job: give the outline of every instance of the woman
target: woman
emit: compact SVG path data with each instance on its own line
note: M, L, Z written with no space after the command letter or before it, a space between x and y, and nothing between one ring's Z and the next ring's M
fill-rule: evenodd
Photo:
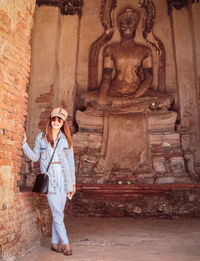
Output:
M51 113L49 120L47 123L45 132L41 132L36 139L34 148L32 151L26 142L27 138L25 133L22 142L22 147L25 154L27 156L34 162L40 160L40 165L41 173L45 173L56 143L58 143L53 159L48 171L49 181L49 190L47 196L48 202L53 216L51 249L57 253L63 252L64 255L72 255L72 251L70 247L64 223L64 210L67 198L67 195L70 199L74 195L76 190L75 181L75 175L74 156L73 151L71 134L66 120L68 115L67 111L62 108L55 108ZM58 245L60 239L63 246L61 249Z

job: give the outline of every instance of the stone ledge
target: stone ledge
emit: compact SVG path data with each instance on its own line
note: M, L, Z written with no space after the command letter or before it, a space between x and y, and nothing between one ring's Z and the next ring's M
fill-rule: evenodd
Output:
M114 201L131 201L136 197L140 197L143 195L149 196L150 195L159 195L177 193L182 193L189 192L195 190L199 190L200 193L200 185L194 184L161 184L163 185L157 184L133 184L129 185L107 184L90 184L86 185L82 184L78 184L80 185L77 185L77 191L81 193L82 195L82 199L102 200L102 199Z
M66 213L70 213L75 216L82 216L109 217L122 216L141 217L172 218L175 216L199 217L200 213L200 184L161 184L163 185L156 184L152 185L148 184L115 185L109 184L78 184L78 190L74 198L69 204L70 208L68 208Z
M157 184L132 184L128 185L108 184L77 184L77 189L78 191L87 192L103 193L104 191L109 193L109 191L118 193L120 191L129 192L133 192L134 191L135 193L147 191L151 191L153 192L157 191L158 193L162 191L164 192L167 191L181 190L196 189L200 189L200 184L161 184L163 185Z

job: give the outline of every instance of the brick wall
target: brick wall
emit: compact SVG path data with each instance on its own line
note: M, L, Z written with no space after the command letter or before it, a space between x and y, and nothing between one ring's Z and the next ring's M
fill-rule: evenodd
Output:
M1 202L0 219L0 260L6 261L11 260L15 260L16 257L23 254L39 241L39 234L37 233L36 220L37 220L36 215L35 207L36 205L33 197L27 193L21 193L15 195L13 200L9 206Z
M5 260L14 260L16 255L27 250L37 238L35 206L32 196L27 193L20 193L17 185L21 164L22 153L21 146L22 135L24 128L24 124L27 108L27 97L26 86L29 80L31 50L30 45L31 30L33 25L33 17L35 5L35 0L20 0L16 1L10 0L0 1L0 259Z

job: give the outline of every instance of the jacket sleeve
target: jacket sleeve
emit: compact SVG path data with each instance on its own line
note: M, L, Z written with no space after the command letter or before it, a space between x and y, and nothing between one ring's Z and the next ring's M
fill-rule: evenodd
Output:
M26 156L30 159L35 162L39 160L40 156L40 144L42 133L41 133L36 137L35 144L33 149L32 151L28 144L29 143L24 143L22 146L23 151Z
M72 147L68 150L67 157L67 158L71 174L73 182L73 186L74 185L76 184L75 169L74 154L73 147Z

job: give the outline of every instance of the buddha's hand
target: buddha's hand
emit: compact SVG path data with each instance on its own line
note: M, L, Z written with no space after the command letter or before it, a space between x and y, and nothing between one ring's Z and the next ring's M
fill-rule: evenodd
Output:
M97 105L102 107L107 106L111 106L112 105L112 101L106 96L104 95L100 95L97 100Z

